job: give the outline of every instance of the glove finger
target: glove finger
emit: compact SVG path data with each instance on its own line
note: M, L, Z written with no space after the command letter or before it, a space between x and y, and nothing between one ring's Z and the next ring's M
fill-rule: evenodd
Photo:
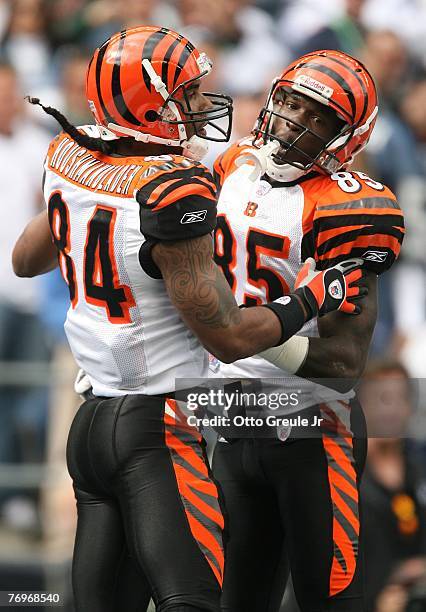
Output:
M358 269L349 272L349 273L345 274L346 284L349 285L353 284L360 280L363 276L363 272L362 270L358 268Z
M368 288L365 286L357 286L353 287L349 287L347 290L346 294L347 298L356 296L358 298L368 295Z
M357 314L361 311L360 307L345 300L342 304L338 310L347 314Z

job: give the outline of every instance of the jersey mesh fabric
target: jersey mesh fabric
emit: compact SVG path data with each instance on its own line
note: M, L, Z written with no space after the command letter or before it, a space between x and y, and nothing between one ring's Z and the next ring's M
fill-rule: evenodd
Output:
M72 351L78 364L88 375L96 395L111 396L142 393L149 395L174 391L176 378L202 377L206 375L208 359L202 346L184 324L170 300L162 280L152 278L140 267L139 252L146 239L141 230L140 207L132 190L123 188L125 176L120 180L123 158L106 157L96 153L92 154L80 148L88 164L93 161L93 172L99 172L103 167L116 178L108 183L108 173L102 183L94 187L89 186L91 176L83 174L79 180L77 173L62 164L62 171L52 163L56 148L62 144L61 136L49 150L46 164L45 197L47 205L53 194L59 194L68 215L68 241L66 254L72 261L77 292L73 305L69 308L65 328ZM110 223L107 246L113 273L114 288L125 287L126 301L120 304L124 312L128 312L127 321L118 321L108 316L107 302L92 300L85 286L85 267L87 263L88 237L90 224L98 208L109 211L115 223ZM137 172L150 166L150 174L155 177L157 165L161 160L139 158L137 163L128 164L127 175L135 175L135 185L138 180ZM103 268L100 273L92 270L93 284L102 285ZM106 193L105 188L108 184L112 187L119 185L114 193ZM66 277L66 266L61 267ZM94 248L100 251L100 243Z
M248 178L252 168L246 165L237 167L235 161L242 151L238 145L232 147L216 161L215 177L221 188L218 204L218 215L222 216L234 240L234 256L229 268L228 277L234 277L234 291L237 302L242 305L250 295L262 303L275 299L280 295L268 295L265 282L253 280L253 273L264 267L277 274L284 280L283 293L292 290L300 266L306 257L318 257L318 244L330 228L337 227L337 232L329 231L327 247L333 255L332 265L351 256L367 255L366 265L378 274L388 268L397 256L403 233L403 219L393 194L381 184L360 173L338 173L332 177L317 176L292 186L271 185L263 176L253 183ZM223 364L210 375L215 377L232 378L262 378L262 392L297 392L299 402L293 407L287 406L283 411L289 413L323 402L347 399L353 396L352 392L344 395L285 372L259 357L255 356L229 364ZM287 245L280 253L269 253L260 247L250 251L249 235L251 231L282 237ZM318 336L317 322L313 320L305 325L298 334L313 337ZM327 267L321 259L318 266ZM256 261L249 271L251 259ZM371 257L384 260L372 262ZM345 223L351 226L346 232ZM220 255L217 260L220 265Z

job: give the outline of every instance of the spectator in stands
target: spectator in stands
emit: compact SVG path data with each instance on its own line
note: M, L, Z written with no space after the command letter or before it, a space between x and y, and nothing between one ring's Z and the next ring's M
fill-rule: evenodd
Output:
M51 70L51 50L47 32L48 24L48 18L46 0L14 0L10 5L9 21L0 44L2 56L10 62L18 73L21 84L25 91L31 91L35 96L43 88L51 84L53 76Z
M369 437L369 446L367 464L361 487L361 495L365 532L364 543L366 587L369 612L402 612L409 597L409 588L426 576L426 499L425 492L426 480L424 474L413 460L408 449L406 439L408 423L413 411L414 398L407 372L398 362L381 361L371 364L364 377L360 388L359 397L365 412Z
M283 5L281 14L278 21L278 33L282 42L291 49L293 57L297 57L297 51L306 39L315 34L320 29L326 26L341 14L343 0L330 0L320 3L316 0L287 0Z
M405 214L409 215L409 210L412 205L412 195L409 185L422 174L418 161L414 136L395 110L409 71L409 61L406 47L397 35L389 31L372 31L367 35L365 44L360 57L374 77L378 89L380 110L373 135L365 151L367 165L372 174L391 188L395 193ZM395 316L395 301L400 299L395 287L395 269L385 278L381 278L379 285L380 289L379 314L373 341L373 354L383 355L394 342ZM409 252L405 247L402 257Z
M30 280L17 279L12 271L11 256L12 248L24 224L34 216L41 205L42 164L50 138L25 118L23 111L23 102L15 70L8 64L0 63L0 174L2 219L0 228L0 361L38 361L47 359L48 351L39 319L37 315L38 283ZM47 404L45 390L41 387L30 387L24 380L15 387L3 379L0 391L0 462L41 461L43 456L43 438ZM0 503L5 501L6 494L3 490L0 494Z
M397 347L400 351L400 356L409 370L412 376L426 377L426 246L424 238L426 234L426 78L413 83L407 89L400 106L402 118L411 130L415 140L414 149L419 169L417 174L407 177L400 188L403 198L407 203L405 208L406 234L404 257L396 274L396 294L401 297L395 303L396 325L398 333L398 343ZM420 291L414 295L410 289L417 285Z
M82 15L86 30L84 41L86 45L91 51L102 43L114 33L122 29L143 25L157 25L161 23L164 27L174 28L178 19L176 12L172 4L164 0L95 0L88 4Z
M365 4L365 8L363 12L363 22L368 30L389 30L394 32L400 36L409 49L411 54L422 63L424 68L426 68L426 5L424 0L367 0Z
M197 0L178 0L177 6L181 20L180 28L198 44L209 38L220 49L220 60L215 65L216 77L219 81L219 88L231 95L254 95L269 80L278 74L289 58L289 52L286 46L279 44L276 35L274 23L270 15L247 0L206 0L202 3Z
M87 66L91 58L75 48L68 49L61 63L60 78L60 94L63 100L58 104L61 110L76 126L93 123L93 119L88 106L85 91Z
M303 41L294 52L297 56L302 55L315 50L328 49L341 50L352 55L357 56L359 51L363 45L365 33L364 27L361 22L361 13L365 0L345 0L342 13L340 14L328 24L319 29Z

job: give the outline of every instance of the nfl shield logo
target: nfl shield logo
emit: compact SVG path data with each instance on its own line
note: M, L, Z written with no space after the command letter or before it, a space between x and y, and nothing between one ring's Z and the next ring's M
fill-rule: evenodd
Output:
M336 278L330 285L328 289L328 292L331 297L335 299L341 299L343 296L343 290L340 281Z
M249 202L244 213L246 216L253 217L256 215L257 207L258 209L258 204L257 204L253 202Z

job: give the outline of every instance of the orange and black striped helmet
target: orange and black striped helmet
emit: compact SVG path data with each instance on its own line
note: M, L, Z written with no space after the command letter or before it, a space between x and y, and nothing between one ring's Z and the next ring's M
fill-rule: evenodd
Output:
M204 53L200 53L184 36L165 28L142 26L119 32L110 38L96 50L88 67L86 92L90 108L98 125L102 126L117 136L131 136L140 141L162 143L171 146L180 146L188 140L186 126L191 123L197 136L208 140L227 141L231 133L232 99L221 94L203 93L210 100L204 111L192 111L186 89L191 84L211 72L211 62ZM227 117L227 125L216 121Z
M266 143L270 139L278 140L286 152L280 155L280 161L302 168L307 171L313 168L328 173L332 173L350 163L355 155L366 145L374 127L378 110L376 89L373 79L368 71L360 61L340 51L328 50L320 50L305 55L292 62L273 83L268 95L266 105L261 111L254 130L256 144ZM300 137L291 143L284 142L273 134L274 117L278 116L292 122L282 111L274 111L274 100L278 90L293 91L313 99L333 110L341 121L339 132L328 142L323 141L323 147L314 159L304 152L301 142L304 133L310 133L318 138L308 127L294 123L300 131ZM286 153L292 149L306 158L306 165L286 160Z

